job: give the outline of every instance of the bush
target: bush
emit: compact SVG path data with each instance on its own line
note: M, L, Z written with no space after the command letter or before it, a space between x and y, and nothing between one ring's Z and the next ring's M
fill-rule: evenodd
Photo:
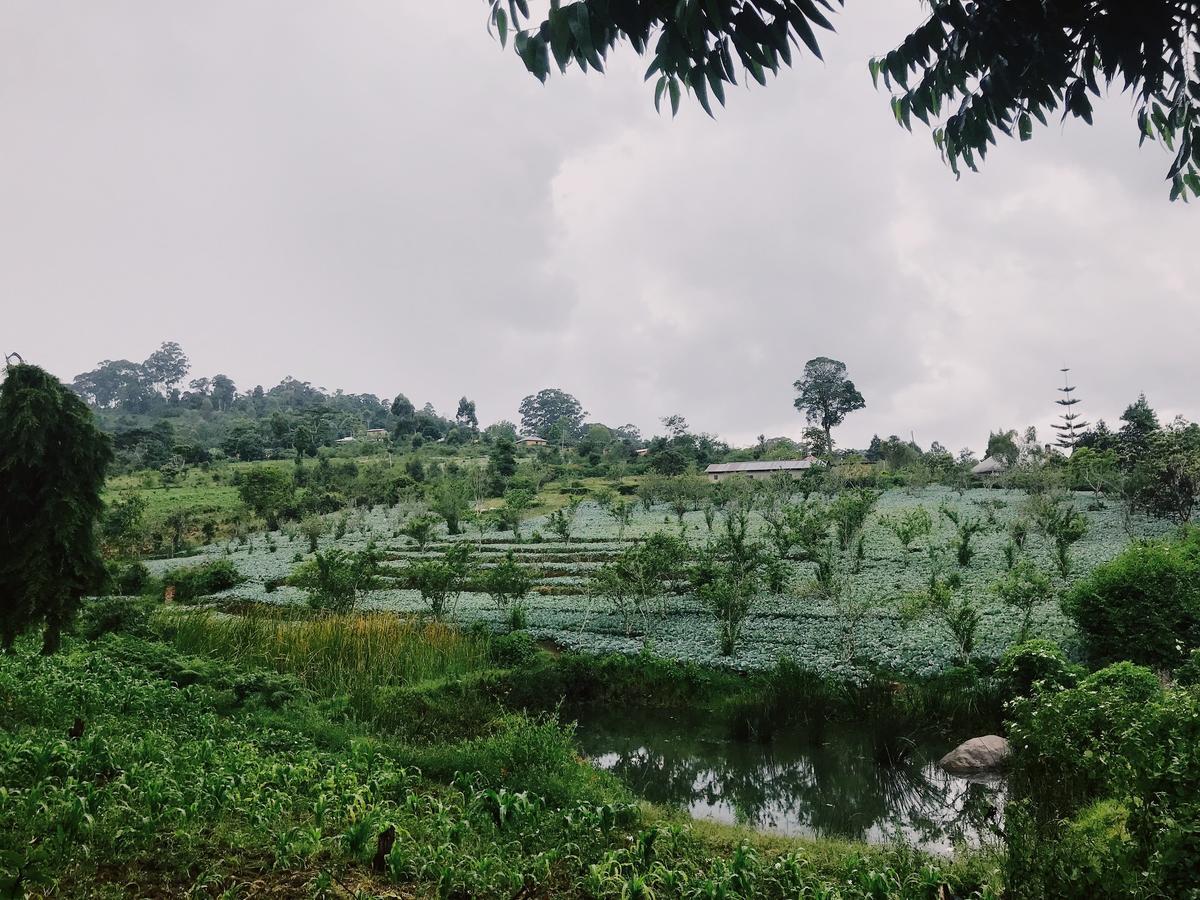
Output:
M244 580L233 563L221 558L201 565L172 570L163 575L164 586L174 586L175 590L174 600L185 603L234 587Z
M1124 661L1083 678L1078 686L1013 702L1009 736L1017 750L1009 781L1011 802L1007 815L1009 887L1015 897L1105 898L1110 897L1192 897L1200 880L1200 806L1195 799L1200 788L1200 694L1190 689L1164 689L1153 672Z
M488 686L477 675L468 677L440 679L411 685L384 687L377 690L374 702L376 727L392 732L406 742L417 744L444 743L476 738L486 734L502 711Z
M513 792L528 790L540 795L550 806L563 807L582 802L597 804L610 802L614 796L629 796L614 777L579 762L574 740L574 727L561 725L553 717L508 713L495 720L489 734L456 744L412 749L400 758L404 763L416 765L427 778L449 782L459 773L472 773L479 787L503 788Z
M365 550L354 552L333 548L315 554L314 558L298 567L290 578L290 583L306 591L309 605L315 609L326 609L345 613L352 610L360 592L373 588L377 582L380 555L370 544Z
M492 660L500 667L511 668L526 664L535 658L538 652L537 645L531 636L526 631L516 631L508 634L498 636L492 639L490 649Z
M1200 685L1200 648L1191 651L1186 662L1175 671L1175 681L1182 686L1191 686Z
M1171 670L1183 662L1186 650L1200 645L1200 531L1192 530L1179 538L1135 544L1079 582L1064 601L1064 610L1075 619L1084 637L1089 657L1098 664L1124 660Z
M1010 646L1005 652L998 663L995 675L1003 695L1007 699L1032 696L1034 684L1042 683L1043 689L1056 690L1074 686L1078 679L1079 669L1068 661L1060 648L1051 641L1035 639Z
M135 561L125 564L111 562L106 565L107 583L106 588L108 592L123 596L137 596L142 594L148 586L150 581L150 572L143 563Z
M112 596L87 600L79 613L76 627L79 634L88 640L94 640L110 632L126 633L142 637L150 636L149 618L155 604L140 597L120 596Z
M1010 839L1009 884L1014 898L1040 899L1049 896L1082 900L1141 896L1136 883L1136 871L1131 864L1134 848L1128 829L1129 810L1121 804L1110 800L1101 800L1087 807L1074 817L1061 823L1053 841L1038 840L1023 805L1012 805L1007 814Z

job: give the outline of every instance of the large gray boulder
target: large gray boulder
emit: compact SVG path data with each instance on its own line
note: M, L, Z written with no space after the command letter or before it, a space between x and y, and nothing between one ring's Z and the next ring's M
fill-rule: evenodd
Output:
M1011 754L1011 748L1008 740L1002 736L988 735L981 737L973 738L963 743L947 754L940 760L939 765L948 772L955 775L968 776L994 773L1002 769Z

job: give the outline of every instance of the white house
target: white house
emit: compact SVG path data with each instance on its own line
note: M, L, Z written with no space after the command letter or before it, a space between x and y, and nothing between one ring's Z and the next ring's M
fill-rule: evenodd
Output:
M1005 471L1007 467L1003 461L989 456L972 468L971 474L975 476L987 477L999 475Z
M787 472L797 479L803 476L805 471L816 466L822 465L821 461L812 456L797 460L761 460L742 462L710 464L704 472L710 481L717 482L739 475L755 479L766 479L779 472Z

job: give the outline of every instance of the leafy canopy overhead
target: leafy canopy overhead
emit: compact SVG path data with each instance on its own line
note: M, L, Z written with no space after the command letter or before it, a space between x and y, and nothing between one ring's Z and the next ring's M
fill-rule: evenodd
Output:
M1114 83L1133 97L1142 140L1161 140L1175 156L1168 172L1172 198L1200 195L1200 4L1188 0L929 0L927 18L895 49L869 61L870 75L892 91L891 106L897 121L910 130L913 116L932 128L934 142L956 175L963 164L974 171L999 134L1031 139L1035 121L1046 126L1052 116L1073 116L1092 124L1092 98ZM710 115L740 74L761 83L806 51L821 59L818 32L832 29L832 0L580 0L564 4L554 0L540 23L531 15L526 0L489 0L490 21L503 45L513 31L515 50L531 73L545 82L552 62L564 73L570 64L602 71L609 51L626 39L638 54L653 57L645 77L654 80L656 108L666 96L674 114L685 91Z

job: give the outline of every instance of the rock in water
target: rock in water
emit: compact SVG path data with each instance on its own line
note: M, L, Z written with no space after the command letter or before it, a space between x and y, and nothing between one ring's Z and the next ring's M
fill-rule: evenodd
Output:
M941 759L939 765L948 772L955 775L976 775L996 772L1002 768L1011 754L1011 748L1008 740L1002 736L988 735L971 739L961 744Z

